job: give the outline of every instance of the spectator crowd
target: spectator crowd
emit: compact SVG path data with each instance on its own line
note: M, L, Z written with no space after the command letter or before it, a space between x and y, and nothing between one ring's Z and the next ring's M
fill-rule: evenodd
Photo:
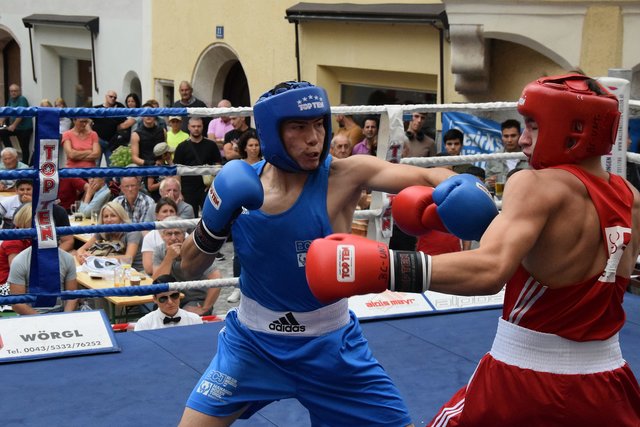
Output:
M84 117L60 119L60 166L72 168L158 166L179 164L188 166L221 165L233 159L241 159L252 165L262 159L259 136L247 117L225 116L213 119L193 117L170 116L166 117ZM210 180L199 176L163 176L108 178L62 178L59 187L59 200L54 209L55 226L70 225L69 215L97 218L97 224L121 224L174 219L191 219L199 216ZM75 268L91 256L108 256L130 260L133 268L156 279L170 277L188 280L179 267L181 245L188 230L169 229L161 231L96 233L82 246L74 245L73 236L63 236L60 242L60 263L66 267L61 279L63 289L76 289ZM403 157L455 156L463 153L465 138L461 131L454 128L442 136L442 149L438 151L435 130L426 127L427 115L416 111L405 124L405 140L388 148L384 158L396 163ZM336 160L356 155L382 156L378 151L379 115L369 115L362 117L340 114L335 116L337 124L331 139L330 153ZM32 153L33 119L3 116L0 120L1 170L22 169L33 165ZM0 197L0 214L3 228L29 228L32 222L17 214L30 204L34 185L29 180L2 179L0 189L6 197ZM416 239L394 228L390 244L391 249L420 250L432 254L469 249L473 242L463 242L447 233L434 232ZM0 292L22 293L28 291L23 265L14 268L16 257L30 249L30 240L2 242L0 246L0 275L4 275ZM156 305L173 315L186 311L200 315L210 314L219 294L219 290L184 295L178 303L174 293L154 297ZM525 161L489 161L484 169L471 164L455 165L454 172L473 174L495 193L497 183L502 184L508 175L528 166ZM94 108L158 108L160 104L152 98L142 103L138 94L130 93L120 103L115 90L107 90L102 103ZM503 152L519 151L520 124L516 119L502 122ZM171 107L207 107L205 103L194 96L191 83L184 81L179 84L179 98ZM7 106L30 106L17 84L11 84ZM51 311L51 308L40 308L19 304L11 308L21 314ZM59 98L53 104L44 98L39 105L45 106L66 107L66 102ZM358 208L367 210L370 198L364 190ZM78 304L56 304L55 310L75 310ZM213 268L201 278L219 278L220 272ZM237 302L241 293L236 289L229 298L228 302ZM217 103L217 107L233 107L230 101L223 99ZM240 266L234 265L234 276L239 276Z

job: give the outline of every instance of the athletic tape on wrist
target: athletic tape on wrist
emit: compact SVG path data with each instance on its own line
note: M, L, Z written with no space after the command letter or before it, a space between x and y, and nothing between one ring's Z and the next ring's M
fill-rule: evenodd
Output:
M390 269L390 278L389 289L392 291L417 293L421 293L425 292L429 289L431 280L431 256L427 255L422 252L410 251L397 251L389 250L391 262Z
M193 235L193 240L198 250L206 254L213 255L219 252L228 237L228 229L224 229L221 236L212 233L206 226L201 219L196 226Z

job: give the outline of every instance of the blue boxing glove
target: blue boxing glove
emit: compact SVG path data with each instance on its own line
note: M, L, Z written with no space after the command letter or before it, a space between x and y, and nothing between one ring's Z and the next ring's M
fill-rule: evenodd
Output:
M193 233L193 241L201 252L209 254L214 254L218 252L226 240L232 223L242 211L242 207L252 210L258 209L262 206L264 199L264 191L258 175L253 167L241 160L232 160L225 165L216 176L209 190L203 206L202 216Z
M418 186L409 187L403 190L393 199L392 210L393 217L398 227L408 234L418 236L424 234L429 230L435 230L448 232L464 240L479 240L486 228L497 214L495 203L483 184L472 175L464 174L453 176L444 181L434 189L430 187Z
M494 200L484 185L473 175L461 174L450 177L437 186L433 193L433 201L437 206L436 210L443 223L450 233L464 240L479 240L486 229L498 213Z

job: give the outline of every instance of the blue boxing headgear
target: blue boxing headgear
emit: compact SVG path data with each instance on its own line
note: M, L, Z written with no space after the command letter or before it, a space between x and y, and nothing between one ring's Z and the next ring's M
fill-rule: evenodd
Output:
M259 136L262 153L266 161L281 169L290 172L306 172L288 155L281 137L280 129L283 122L287 120L296 119L306 120L320 117L324 117L325 138L320 158L320 165L329 153L331 134L331 112L326 91L307 82L288 81L280 84L260 97L254 106L253 111L257 131Z

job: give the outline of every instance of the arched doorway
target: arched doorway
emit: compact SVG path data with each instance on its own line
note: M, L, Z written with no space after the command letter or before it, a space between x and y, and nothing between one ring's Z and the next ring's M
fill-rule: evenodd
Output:
M145 98L143 98L141 82L136 72L134 71L128 71L124 78L123 87L123 92L121 98L121 102L125 103L125 97L130 93L135 93L140 99L143 104L145 102Z
M246 75L236 53L227 44L217 43L204 50L197 62L192 83L195 96L201 99L207 104L215 107L221 99L229 99L233 106L251 106L251 100Z
M17 84L22 86L21 75L21 64L20 60L21 52L20 47L12 35L4 29L0 28L0 68L2 71L0 83L0 105L5 105L9 96L8 89L10 84Z
M231 67L228 73L224 84L223 93L223 98L227 99L235 106L250 106L251 102L246 75L240 61L236 61Z

